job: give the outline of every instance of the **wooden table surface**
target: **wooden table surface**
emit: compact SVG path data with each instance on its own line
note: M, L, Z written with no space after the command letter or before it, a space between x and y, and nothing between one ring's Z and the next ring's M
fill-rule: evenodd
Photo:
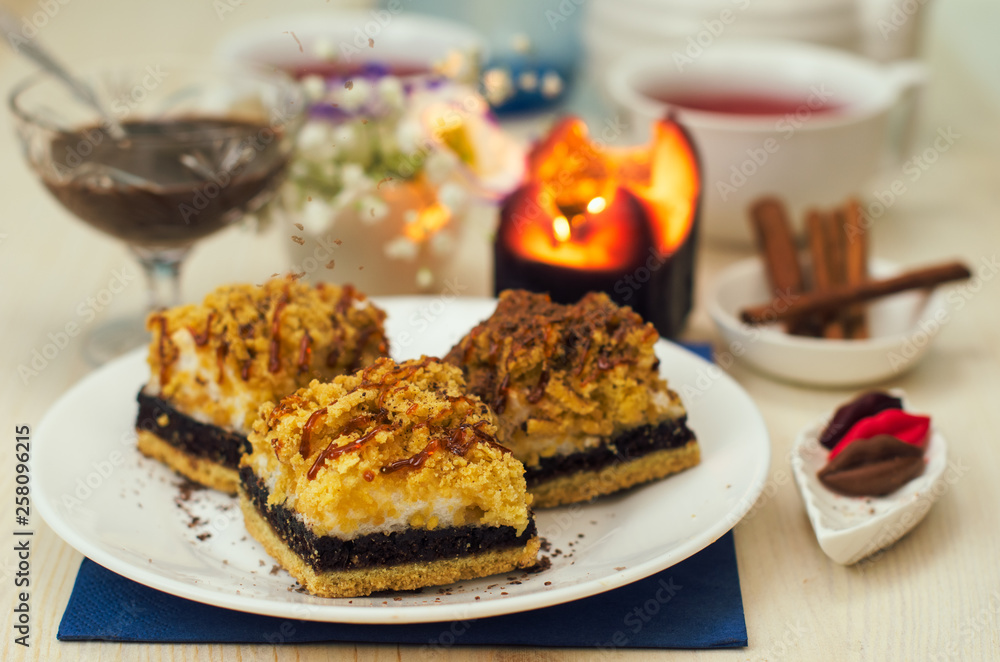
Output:
M711 651L620 651L606 655L614 659L771 660L975 660L1000 659L1000 479L1000 278L987 281L941 331L924 363L889 384L906 389L914 403L931 412L948 439L957 477L918 528L871 564L845 568L831 562L818 547L791 476L788 453L797 430L850 395L849 391L815 390L771 381L737 364L730 371L760 406L772 437L773 459L765 495L735 533L749 641L747 649ZM123 247L72 219L45 191L24 165L7 117L0 128L0 334L2 338L0 408L4 439L0 453L0 494L13 494L14 426L36 426L56 397L91 369L81 357L78 336L25 385L17 370L48 337L77 317L77 306L106 286L114 270L125 268L138 276L98 317L98 321L139 311L145 298L140 277ZM999 16L989 2L957 0L936 6L926 53L933 70L912 153L928 148L938 130L950 127L961 137L914 181L873 228L874 254L908 265L944 259L995 260L1000 249L1000 88L996 68L1000 47L985 40L969 43L963 34L987 34L980 22ZM0 548L0 602L4 660L225 660L414 659L428 655L417 647L334 644L284 647L216 645L131 645L57 642L55 636L81 557L34 515L31 566L31 648L15 645L13 631L15 553L9 532ZM232 2L235 10L219 17L210 2L127 2L123 0L77 0L59 5L38 36L71 61L139 52L208 52L221 31L278 10L277 6ZM253 234L237 226L199 244L184 271L186 300L197 300L218 283L240 280L255 282L288 266L282 236ZM572 659L588 651L458 647L441 653L448 659ZM747 253L702 245L698 270L699 303L720 269ZM5 91L30 68L7 51L0 52L0 88ZM686 336L712 340L714 331L702 305L697 306ZM470 294L486 294L485 270L470 274ZM8 531L14 529L13 499L7 496L0 510ZM42 12L46 3L21 0L21 11ZM905 176L900 169L887 172L881 187ZM982 71L993 75L991 88Z

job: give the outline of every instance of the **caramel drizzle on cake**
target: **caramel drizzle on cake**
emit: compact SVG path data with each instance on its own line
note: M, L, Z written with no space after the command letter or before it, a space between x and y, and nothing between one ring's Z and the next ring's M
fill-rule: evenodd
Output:
M215 316L215 312L210 312L206 320L205 328L203 332L197 333L190 325L188 328L192 336L195 345L199 347L205 346L209 341L212 322Z
M526 398L530 404L538 404L545 396L553 365L580 379L584 385L620 365L631 365L637 362L638 348L626 342L627 337L634 329L645 327L641 342L645 344L659 336L656 330L628 309L619 309L604 296L589 294L578 303L566 306L552 303L546 296L512 291L505 295L493 317L474 328L445 358L455 364L460 356L463 368L476 370L476 366L484 364L497 374L489 401L497 414L503 414L512 380L519 382L528 392ZM514 375L511 366L512 358L531 349L542 349L541 369L534 381L527 381L534 368ZM610 337L592 358L593 335L599 330L609 332ZM489 349L476 360L476 351L479 339L484 333L489 339Z
M545 389L550 378L550 372L547 368L543 368L540 374L539 380L527 396L527 401L532 404L537 404L545 394Z
M225 373L224 370L225 360L229 350L229 342L223 341L216 350L216 356L218 373L217 382L221 385L223 382Z
M299 347L299 354L296 362L299 374L307 371L311 360L312 350L311 345L312 339L307 329L303 334ZM363 347L365 344L358 343Z
M310 446L312 433L316 427L328 413L328 409L324 407L313 412L310 416L303 428L299 448L299 453L304 457L308 457Z
M160 327L160 331L157 348L160 364L159 379L161 385L166 384L169 376L169 368L175 358L167 359L167 346L172 344L168 334L168 321L165 316L160 315L153 318L154 323L158 323Z
M499 444L493 436L483 431L482 428L487 424L483 420L474 424L462 424L451 430L449 435L442 437L437 435L416 455L389 463L380 469L381 473L386 474L403 469L421 469L429 457L443 445L450 452L459 456L465 456L471 447L473 443L479 442L496 447L504 453L510 453L508 449ZM466 442L467 431L471 431L473 437ZM433 434L439 434L445 430L436 430Z
M427 427L433 437L424 448L413 456L390 462L380 468L380 473L387 474L404 469L421 469L432 454L443 447L450 452L459 456L465 456L474 443L481 443L493 446L504 453L510 453L508 449L499 444L493 436L482 430L486 423L482 421L473 424L462 424L453 428L433 427L423 422L415 427ZM353 419L334 435L332 440L316 458L307 473L308 480L314 480L328 460L335 460L347 453L359 450L364 444L382 432L393 432L399 429L399 424L361 414ZM312 428L328 413L325 408L312 413L304 428L300 446L300 453L309 447ZM345 444L333 445L342 437L357 433L359 427L366 428L374 422L381 422L356 439Z
M214 377L220 385L225 380L225 363L232 360L234 370L245 383L269 373L282 381L284 369L300 375L312 372L314 377L320 377L324 368L337 371L355 371L377 355L386 355L387 345L381 323L384 314L353 307L355 301L365 301L365 297L348 285L339 290L317 286L313 288L285 277L257 287L238 285L221 288L208 296L203 304L172 309L150 316L148 325L156 336L156 361L161 387L172 377L171 369L180 355L171 334L179 329L187 329L196 348L214 347L217 373ZM305 321L310 307L325 317L320 343L329 348L322 366L313 366L313 356L317 341L316 328L304 324L315 324L315 320ZM293 303L296 307L295 320L285 323ZM286 335L293 339L295 348L287 346ZM257 367L261 353L265 360Z
M352 284L347 284L342 287L341 296L336 305L335 310L338 315L345 315L356 297L356 290Z
M414 374L437 359L424 358L407 366L397 366L386 374L373 378L373 372L381 368L377 363L362 371L360 383L344 395L361 390L377 390L373 403L376 411L355 416L328 437L330 441L317 456L307 472L307 478L313 481L329 460L335 460L345 454L359 450L379 433L394 433L402 427L386 407L385 399L395 391L406 388L406 383ZM390 462L380 468L380 473L387 474L404 469L421 469L431 455L443 447L454 455L465 456L474 443L490 445L505 453L511 452L499 443L494 436L485 431L486 421L479 421L472 424L464 423L457 426L437 425L432 422L422 422L413 426L413 430L426 428L431 439L421 451L409 457ZM313 441L318 429L326 420L330 408L324 407L311 413L302 428L298 451L304 460L311 455ZM436 420L455 413L454 405L460 403L472 408L479 404L478 399L465 395L443 395L449 406L433 416ZM268 419L269 428L284 415L299 407L300 399L294 395L285 399L273 409ZM359 437L345 443L338 443L341 439L360 433ZM406 411L411 416L420 403L413 403Z
M387 424L374 427L357 439L349 443L337 446L333 446L333 441L319 454L307 473L308 480L314 480L318 474L319 470L325 466L327 460L335 460L346 453L358 450L367 442L380 433L394 430L397 426Z
M271 326L271 339L269 349L269 355L268 370L272 373L276 373L281 369L280 356L281 332L281 324L280 317L288 303L288 290L286 286L285 292L277 301L273 314Z

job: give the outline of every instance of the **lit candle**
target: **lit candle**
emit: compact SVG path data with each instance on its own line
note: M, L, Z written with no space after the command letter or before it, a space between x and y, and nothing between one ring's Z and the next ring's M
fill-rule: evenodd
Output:
M618 303L630 306L666 336L676 336L682 329L692 304L694 254L700 186L696 155L684 131L673 121L658 122L651 145L626 148L598 147L588 139L585 126L579 119L569 118L561 122L530 154L526 183L505 200L495 244L495 292L515 288L549 293L553 300L562 303L576 302L588 291L605 291Z

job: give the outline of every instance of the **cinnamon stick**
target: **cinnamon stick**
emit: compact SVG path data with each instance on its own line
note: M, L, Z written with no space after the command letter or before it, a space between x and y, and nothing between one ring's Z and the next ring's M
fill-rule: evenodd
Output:
M857 285L841 285L824 292L813 292L786 299L777 298L768 303L743 309L739 315L745 323L753 325L785 320L818 313L830 313L847 306L914 289L931 288L944 283L968 279L972 274L967 266L956 261L909 271L894 277L880 280L868 280Z
M841 225L845 242L845 267L846 283L853 286L863 283L868 277L868 233L864 227L861 207L855 198L848 201ZM844 315L847 337L854 339L868 338L867 316L864 304L858 304L850 307Z
M836 254L836 244L835 224L831 216L816 210L810 210L807 214L806 223L807 235L812 263L813 291L822 292L829 290L841 283L835 268ZM822 334L826 339L841 339L845 337L845 328L838 316L823 320Z
M800 294L804 289L803 278L798 258L794 237L784 206L777 198L767 197L758 200L751 206L750 215L759 250L763 257L766 275L773 296L786 296ZM802 333L806 323L802 320L789 320L787 327L788 333Z

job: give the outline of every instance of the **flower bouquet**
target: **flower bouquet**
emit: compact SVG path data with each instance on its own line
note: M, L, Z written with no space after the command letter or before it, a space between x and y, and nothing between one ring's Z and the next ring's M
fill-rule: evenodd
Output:
M307 76L302 79L311 103L310 119L300 134L299 151L279 195L279 209L292 234L295 269L311 273L310 277L352 282L373 295L427 291L440 285L451 263L461 256L458 248L471 230L482 235L485 247L495 213L494 204L518 184L524 169L525 148L502 132L490 115L488 105L471 87L440 75L399 76L372 65L350 76Z

